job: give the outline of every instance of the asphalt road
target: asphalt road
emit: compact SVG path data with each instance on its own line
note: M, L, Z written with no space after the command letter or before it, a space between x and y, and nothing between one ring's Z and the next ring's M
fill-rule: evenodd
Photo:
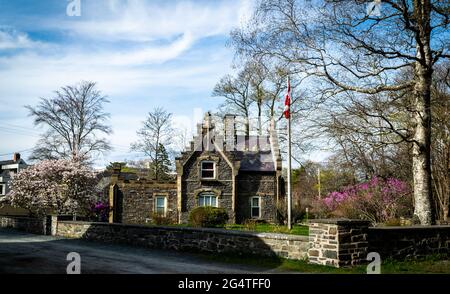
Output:
M70 261L66 260L68 252L77 252L81 259L81 274L142 274L171 273L175 274L222 273L244 274L249 273L269 273L277 271L243 265L239 265L209 261L193 254L170 251L147 249L122 245L113 245L80 240L57 238L49 236L34 235L11 230L0 229L0 274L6 273L53 274L65 274Z

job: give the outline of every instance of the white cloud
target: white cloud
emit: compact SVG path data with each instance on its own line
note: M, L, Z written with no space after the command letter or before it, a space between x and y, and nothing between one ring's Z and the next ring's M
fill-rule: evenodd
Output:
M177 57L191 47L194 41L192 35L189 33L184 33L182 37L178 38L178 39L167 46L159 46L142 49L134 50L130 52L122 53L114 53L99 60L97 58L96 61L103 61L108 62L112 65L141 65L147 63L162 63L166 61L171 60Z
M190 33L194 39L221 34L228 34L231 28L239 24L239 20L247 14L251 4L249 0L229 1L197 1L185 2L175 1L162 2L135 0L127 1L113 1L106 4L97 1L87 2L83 7L83 15L86 15L86 20L66 20L59 25L81 38L112 41L128 40L140 42L146 42L161 38L168 39L179 34Z
M14 30L4 30L0 29L0 50L9 49L17 49L32 48L43 45L42 43L33 41L24 33L18 32Z
M10 30L0 30L0 49L21 49L12 54L0 56L0 120L5 119L10 113L24 119L31 127L31 118L27 118L24 105L37 103L39 97L47 97L60 86L77 83L81 80L97 80L99 89L110 97L111 103L108 107L114 132L110 138L117 150L101 160L107 162L111 157L117 160L125 158L132 159L132 155L128 156L127 146L136 139L135 132L148 111L155 105L165 103L175 115L190 115L194 107L204 107L202 102L209 102L208 97L215 83L220 77L228 72L232 56L232 49L223 47L218 43L200 43L213 35L225 38L233 27L239 25L239 21L248 14L248 0L215 2L163 2L162 7L151 2L147 5L142 1L83 1L82 14L89 14L85 19L49 19L36 22L36 30L64 32L64 41L50 41L43 43L31 39L26 33ZM9 143L0 147L2 153L28 148L34 143L36 137L11 137ZM183 100L184 95L194 96L199 93L198 101L194 102ZM177 117L175 124L186 126L185 118ZM192 118L188 131L195 127L196 120ZM175 105L172 101L183 103L183 107Z

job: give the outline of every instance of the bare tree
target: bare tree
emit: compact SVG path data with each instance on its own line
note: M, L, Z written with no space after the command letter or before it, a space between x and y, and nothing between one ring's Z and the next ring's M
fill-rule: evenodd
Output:
M450 194L450 62L436 68L433 81L432 94L433 106L432 111L434 115L434 119L432 125L432 148L431 152L432 164L432 180L434 192L433 196L438 218L445 222L449 216Z
M107 135L112 132L111 127L106 123L110 115L103 111L104 103L109 102L106 97L100 91L95 88L96 84L94 82L84 81L76 85L63 87L59 90L55 92L55 97L51 98L41 98L40 102L36 107L28 106L25 107L30 111L30 116L34 117L34 124L46 126L47 130L41 137L33 151L31 158L36 160L49 159L73 159L88 162L94 153L109 151L111 148L107 140L103 138L99 138L100 133Z
M244 70L248 72L248 76L250 77L250 81L251 89L250 96L256 105L257 129L258 135L262 135L263 131L263 111L264 103L268 97L267 93L268 89L267 90L268 84L267 86L269 71L263 64L256 61L248 61Z
M253 102L250 96L251 77L248 71L244 69L239 72L236 77L234 77L227 75L220 80L216 85L213 91L213 96L226 98L222 106L227 111L233 111L237 115L239 115L243 117L245 121L244 124L244 131L245 135L250 135L250 107Z
M140 139L136 142L131 144L131 149L133 150L142 152L149 156L153 170L153 175L156 180L162 178L162 174L164 171L166 165L165 150L169 148L172 143L173 128L172 127L172 114L160 107L156 107L149 113L147 119L143 123L143 127L136 132Z
M293 0L271 0L260 2L256 9L255 16L247 26L232 33L233 41L241 54L281 60L297 67L297 72L310 76L322 82L322 89L328 96L339 97L342 93L352 92L369 95L412 89L415 98L411 106L413 113L413 128L412 141L415 214L423 225L433 223L430 153L431 141L431 85L433 68L442 58L449 58L449 2L433 0L384 0L379 15L367 10L368 1L348 0L319 1L314 4ZM399 84L394 78L405 68L412 68L414 73L413 79Z

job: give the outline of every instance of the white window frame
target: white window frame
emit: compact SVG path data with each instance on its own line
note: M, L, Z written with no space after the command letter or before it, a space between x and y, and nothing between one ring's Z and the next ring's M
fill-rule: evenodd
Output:
M154 213L157 214L158 214L158 200L159 198L163 198L164 200L164 211L162 215L163 216L165 217L167 213L167 196L163 195L156 195L154 199Z
M207 206L214 207L218 207L218 197L214 193L210 193L206 192L208 193L200 193L198 196L197 203L198 207L209 207ZM209 201L210 205L200 205L200 198L207 198L211 199ZM212 205L212 199L215 198L215 205ZM206 202L204 199L203 203L205 204Z
M6 183L0 183L1 188L2 187L0 191L0 196L5 196L6 194Z
M216 179L216 163L215 161L205 160L200 162L200 175L201 179ZM211 177L203 177L203 171L211 171L211 169L204 169L203 166L204 163L212 163L213 165L212 170L213 172L213 176Z
M250 212L251 218L260 218L261 216L261 197L259 196L252 196L250 200ZM258 216L254 216L253 214L253 210L254 208L258 208ZM258 206L254 206L253 204L253 200L256 199L258 200Z

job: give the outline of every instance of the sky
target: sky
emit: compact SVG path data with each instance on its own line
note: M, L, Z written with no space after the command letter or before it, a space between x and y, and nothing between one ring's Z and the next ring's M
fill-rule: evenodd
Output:
M194 0L190 1L126 0L0 0L0 160L11 158L13 152L20 152L26 160L44 128L33 126L33 121L24 106L38 104L40 97L50 98L56 89L85 80L97 82L97 87L110 101L104 109L111 114L109 122L114 132L108 137L113 147L112 151L95 159L95 167L103 167L110 162L143 159L144 154L130 151L130 144L137 140L136 132L149 111L160 105L173 114L175 128L190 133L201 119L204 112L216 109L224 100L211 95L214 86L222 76L233 72L233 48L227 46L230 31L246 21L251 16L253 2L249 0Z
M43 129L35 126L24 105L37 105L40 97L51 97L54 91L62 86L75 84L83 80L95 81L99 90L111 100L105 110L111 114L110 123L114 132L109 138L115 150L96 160L96 165L100 166L109 162L135 158L141 155L129 151L130 143L137 140L136 133L147 113L157 106L162 106L174 115L175 124L191 129L200 118L203 111L214 110L221 102L221 98L211 97L213 87L222 76L232 72L233 50L227 44L230 30L244 21L251 10L251 1L241 0L206 1L104 0L81 0L79 7L76 0L44 0L40 1L0 0L0 159L10 158L13 152L19 151L27 157Z

